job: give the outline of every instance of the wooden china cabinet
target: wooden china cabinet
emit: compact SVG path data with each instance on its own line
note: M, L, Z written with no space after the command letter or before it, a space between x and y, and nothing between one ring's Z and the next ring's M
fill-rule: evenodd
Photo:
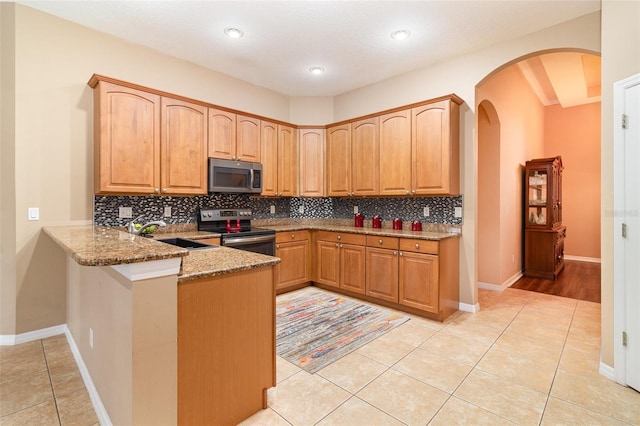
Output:
M525 204L524 208L525 236L525 249L524 276L551 279L555 280L564 267L564 243L566 235L566 228L562 223L562 172L563 168L561 156L551 158L537 159L527 161L525 167Z

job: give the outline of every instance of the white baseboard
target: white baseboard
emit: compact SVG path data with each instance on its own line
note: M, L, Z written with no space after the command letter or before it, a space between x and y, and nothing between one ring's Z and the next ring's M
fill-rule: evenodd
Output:
M601 361L599 365L599 373L605 377L611 380L615 381L615 372L614 368L606 364L605 364Z
M459 305L459 310L465 312L475 313L479 312L480 308L479 303L477 303L473 305L460 302Z
M518 271L518 272L504 282L500 284L494 284L490 283L478 282L478 288L480 288L492 291L499 291L499 292L503 291L507 288L510 287L520 279L523 275L522 271Z
M65 325L65 334L75 360L78 367L86 388L88 392L93 406L101 426L111 426L112 423L98 393L93 382L90 374L82 358L78 348L68 328Z
M62 334L64 334L67 328L66 324L55 326L16 335L0 335L0 344L1 346L21 344Z
M588 262L597 263L601 263L601 259L600 258L586 257L579 256L565 255L564 258L566 260L570 260Z

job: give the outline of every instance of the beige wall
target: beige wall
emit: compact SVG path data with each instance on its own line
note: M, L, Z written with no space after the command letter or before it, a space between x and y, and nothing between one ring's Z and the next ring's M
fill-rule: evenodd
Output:
M498 164L479 163L479 172L486 168L498 167L500 171L499 194L499 216L498 229L493 229L495 236L499 241L499 248L493 255L498 257L499 267L497 281L486 281L479 276L478 281L501 285L522 271L522 177L524 164L528 159L541 157L544 149L544 107L534 93L517 65L514 64L497 72L477 86L476 95L476 104L486 100L490 101L496 111L500 124L500 151ZM478 253L491 248L484 245L486 241L478 241ZM491 225L478 222L479 234L482 227ZM479 147L483 146L479 139Z
M334 111L333 110L333 97L292 97L290 101L290 121L298 125L325 125L333 122Z
M640 5L640 1L622 1L602 0L602 59L601 146L601 186L602 190L601 253L602 268L601 293L602 321L601 325L602 335L601 358L604 363L614 367L613 329L613 214L613 86L615 82L640 72Z
M567 237L565 243L565 255L600 259L600 196L600 151L601 147L600 102L562 109L560 105L546 106L544 136L545 141L544 156L549 157L561 155L564 167L563 178L563 222L567 227Z

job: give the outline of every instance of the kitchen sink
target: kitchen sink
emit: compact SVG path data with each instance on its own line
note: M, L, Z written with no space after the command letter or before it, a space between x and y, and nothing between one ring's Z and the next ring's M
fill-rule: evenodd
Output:
M163 239L158 239L158 241L176 246L190 250L199 249L212 248L217 247L216 245L200 242L183 238L165 238Z

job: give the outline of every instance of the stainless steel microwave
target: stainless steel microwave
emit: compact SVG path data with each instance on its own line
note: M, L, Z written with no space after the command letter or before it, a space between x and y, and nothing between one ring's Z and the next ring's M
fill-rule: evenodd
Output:
M232 193L256 193L258 194L262 192L262 164L258 163L250 162L229 160L213 158L209 158L208 163L208 191L211 193L217 192Z

